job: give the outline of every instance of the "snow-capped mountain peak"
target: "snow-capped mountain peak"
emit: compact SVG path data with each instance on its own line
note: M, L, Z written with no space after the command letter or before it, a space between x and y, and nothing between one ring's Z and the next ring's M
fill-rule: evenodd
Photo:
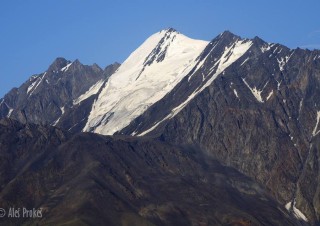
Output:
M149 37L137 50L136 49L120 67L116 73L112 75L93 106L87 123L83 131L91 131L107 135L113 134L128 125L134 119L143 113L150 106L161 99L169 92L187 75L197 62L197 58L209 42L191 39L173 29L165 29Z

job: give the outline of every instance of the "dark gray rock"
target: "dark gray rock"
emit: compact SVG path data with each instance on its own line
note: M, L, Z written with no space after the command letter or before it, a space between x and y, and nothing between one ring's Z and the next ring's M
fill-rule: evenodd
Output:
M85 133L72 135L55 128L29 124L24 125L9 119L0 120L0 154L1 158L0 173L1 177L0 202L2 208L7 209L12 206L31 208L43 208L42 218L1 218L1 225L153 225L254 225L301 226L305 224L296 220L292 215L276 202L262 186L232 168L224 166L202 152L195 146L181 146L171 145L158 141L143 138L137 139L130 137L106 137L94 134Z
M253 44L248 51L215 79L213 83L189 102L185 108L172 118L166 119L167 116L172 115L172 111L182 103L193 93L205 84L216 72L212 68L222 55L226 47L230 46L240 38L229 32L225 32L211 41L200 57L200 61L206 59L202 67L195 71L196 67L190 73L192 79L185 78L166 96L120 132L122 134L142 133L158 123L162 122L145 136L157 138L165 142L176 144L189 144L198 145L203 152L217 159L227 166L234 167L259 182L265 184L275 197L283 206L290 201L296 200L297 206L307 217L313 226L318 224L320 211L318 199L320 181L318 175L319 160L316 156L320 146L313 146L313 156L309 154L314 130L320 130L316 126L320 97L320 51L311 51L298 49L292 50L278 44L271 45L269 50L261 50L269 45L257 37L252 40ZM255 97L250 88L261 91L261 101ZM287 60L285 64L279 63L283 60Z
M47 71L41 74L33 76L21 86L10 91L0 102L0 118L9 117L17 120L23 123L33 123L45 125L70 126L62 128L67 129L83 129L77 126L89 113L89 109L84 112L80 111L78 116L77 110L79 106L74 106L73 102L79 97L86 92L99 81L107 81L110 75L114 73L120 65L117 63L110 65L103 70L96 64L90 66L81 64L79 60L72 62L62 58L57 58L49 67ZM69 123L63 123L59 124L61 117L70 118ZM89 107L87 99L86 102L77 105L83 105L81 108ZM69 112L69 116L65 115ZM71 125L70 122L75 122Z

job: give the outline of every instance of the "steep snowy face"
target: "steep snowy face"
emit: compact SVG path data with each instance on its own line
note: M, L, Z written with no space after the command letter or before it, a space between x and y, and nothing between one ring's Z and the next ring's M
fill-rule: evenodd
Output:
M183 35L172 29L163 30L153 35L148 39L135 51L130 56L121 66L116 73L112 75L96 101L93 105L88 121L83 131L89 131L106 135L111 135L125 127L134 119L143 113L150 106L161 99L169 92L187 75L197 62L197 58L209 42L191 39Z
M180 111L200 93L213 83L213 81L231 65L246 53L251 46L253 41L247 40L236 40L230 44L230 46L224 48L224 50L219 57L215 58L218 55L214 54L215 63L209 59L214 57L211 55L214 50L216 45L214 45L208 55L201 61L196 65L196 68L201 68L209 62L209 65L214 65L207 71L202 70L202 74L203 78L202 83L194 88L194 90L191 94L187 96L185 100L180 103L179 105L174 107L167 116L157 122L150 128L140 133L134 132L130 135L144 136L156 128L162 123L167 120L172 118L177 115ZM194 74L190 74L188 79L189 87L192 86L189 82ZM185 95L183 92L177 95ZM204 74L207 74L207 77L205 78Z

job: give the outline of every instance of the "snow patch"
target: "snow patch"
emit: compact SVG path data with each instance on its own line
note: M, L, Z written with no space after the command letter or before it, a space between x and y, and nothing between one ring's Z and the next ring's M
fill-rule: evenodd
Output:
M29 79L29 81L33 81L35 79L39 77L39 75L32 75Z
M291 56L286 56L285 59L286 63L288 63L295 51L294 49L291 54L289 55Z
M208 56L210 56L211 53L215 48L219 42L217 42L211 49L209 53L208 53L206 57L196 64L196 67L193 73L188 77L188 81L190 81L190 80L194 74L195 74L197 70L201 68L206 60L207 60ZM215 57L214 61L218 60L216 58ZM211 46L213 43L210 43ZM210 62L213 63L213 61Z
M277 59L280 70L281 71L285 70L284 69L284 67L288 62L292 56L294 52L295 51L293 51L290 56L286 56L285 58L281 57L280 59Z
M268 44L263 46L260 48L260 49L262 53L264 53L270 50L271 46Z
M164 118L160 121L154 124L152 127L145 131L139 134L137 134L137 136L143 136L154 130L159 125L166 120L172 118L174 115L175 114L173 110L170 114L169 114ZM136 135L136 133L134 134Z
M276 79L277 85L277 90L279 91L280 90L280 86L282 82L283 81L278 82Z
M27 90L27 95L28 93L30 97L33 93L41 83L44 77L46 76L47 72L45 72L42 76L37 78L36 81L35 81L29 86Z
M60 109L61 111L61 115L52 125L52 126L56 126L65 112L65 107L61 107Z
M13 111L12 107L11 109L10 107L7 117L8 119L11 115Z
M271 48L277 44L275 43L267 43L269 44Z
M73 63L70 63L65 66L66 67L61 68L62 73L63 72L66 72L72 64Z
M29 94L29 91L30 93L38 82L38 80L37 80L31 84L27 89L27 94Z
M317 131L318 126L320 118L320 111L317 111L316 124L312 133L313 136L316 136L320 131L319 130Z
M243 61L240 66L244 65L249 59L249 57Z
M240 41L236 41L231 47L228 48L227 46L221 58L220 59L218 68L215 74L219 74L223 71L238 59L251 47L252 43L251 41L242 40L238 40Z
M299 116L300 114L302 109L303 103L303 99L302 99L299 104Z
M250 90L251 92L258 101L262 103L264 102L261 96L261 94L263 90L258 90L256 87L252 88L250 86L245 80L246 79L242 79L245 84Z
M284 65L285 67L286 62L284 58L279 59L281 60L277 59L280 71L283 71L284 69Z
M273 95L273 89L268 95L266 99L268 102L269 98Z
M308 220L306 216L297 208L296 208L295 204L296 206L296 202L295 199L292 205L292 202L288 202L285 206L286 209L291 212L292 211L294 215L297 219L300 219L306 222L308 222Z
M106 80L101 80L97 82L97 83L90 87L88 91L80 96L75 100L73 101L73 105L75 105L81 103L82 101L87 99L93 95L97 94L100 89L103 85L105 81Z
M233 91L236 97L239 99L238 93L237 93L236 89L233 89Z

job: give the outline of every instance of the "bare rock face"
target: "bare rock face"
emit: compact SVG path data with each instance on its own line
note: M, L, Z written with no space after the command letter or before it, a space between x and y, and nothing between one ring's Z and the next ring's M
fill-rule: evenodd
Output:
M42 209L42 218L2 218L1 225L58 225L62 224L69 225L192 225L201 223L207 225L306 225L299 221L283 207L279 205L261 185L232 168L223 166L218 162L200 152L196 146L174 146L158 141L143 138L117 137L105 137L100 135L84 133L74 135L62 131L56 128L33 125L24 125L10 119L0 120L1 189L0 194L1 208L7 209L11 206Z
M249 50L217 76L217 61L221 61L225 51L237 41L239 37L226 32L211 42L200 57L205 60L201 67L193 71L163 99L151 107L127 127L119 133L124 134L135 134L158 138L163 141L175 144L195 144L199 146L201 151L219 160L224 164L234 167L246 175L265 185L271 191L278 201L284 205L295 200L297 206L307 217L313 225L319 224L319 160L316 156L320 148L314 141L318 135L320 79L320 52L297 49L292 50L277 44L268 44L258 38L253 39ZM217 77L203 91L199 92L213 76Z
M49 67L47 71L41 74L35 75L18 88L15 88L6 95L0 102L0 118L8 117L19 121L23 123L34 123L44 125L56 125L61 124L60 127L65 125L70 126L67 129L75 130L80 122L86 120L86 111L79 115L75 109L78 109L82 102L77 102L77 100L88 92L92 86L98 83L101 87L105 83L111 74L115 72L120 65L117 63L110 65L103 71L99 66L95 64L91 66L81 64L78 59L72 62L62 58L57 58ZM72 122L77 122L73 124L60 123L61 117L67 117ZM87 96L84 100L97 94L93 92L91 96Z

